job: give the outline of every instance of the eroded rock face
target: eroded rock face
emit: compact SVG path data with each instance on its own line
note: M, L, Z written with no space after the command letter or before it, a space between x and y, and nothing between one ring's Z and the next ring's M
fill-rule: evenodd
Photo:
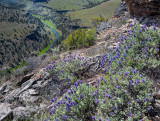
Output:
M131 16L132 17L134 17L145 16L143 17L147 16L151 16L160 15L160 0L124 0L127 5L129 12Z

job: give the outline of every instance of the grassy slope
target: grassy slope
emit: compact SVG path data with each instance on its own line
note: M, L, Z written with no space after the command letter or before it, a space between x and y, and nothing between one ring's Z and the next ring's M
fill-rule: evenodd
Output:
M114 11L118 6L120 4L121 0L112 0L102 3L99 5L95 7L88 9L80 10L72 12L68 12L67 15L68 16L70 16L72 20L73 19L79 19L81 20L80 25L85 26L90 26L91 24L91 19L100 15L100 14L105 16L106 19L110 18L111 17L112 17Z
M84 5L88 5L88 1L86 0L51 0L47 5L46 3L47 6L57 10L72 10L83 9L84 7ZM96 3L101 2L104 0L88 0L91 2Z

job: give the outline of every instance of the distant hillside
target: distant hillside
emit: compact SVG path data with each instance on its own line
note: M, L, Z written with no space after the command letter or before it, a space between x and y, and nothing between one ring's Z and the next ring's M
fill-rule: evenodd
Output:
M28 55L33 51L38 51L45 47L50 41L51 39L49 36L50 30L45 28L43 24L37 19L32 17L31 15L23 13L24 12L17 9L14 9L10 7L6 6L0 4L0 23L1 27L0 32L0 68L1 68L5 66L13 66L25 60Z
M91 20L95 17L100 16L98 15L102 15L106 18L104 19L108 19L113 16L113 14L115 10L118 6L120 4L121 0L110 0L105 2L104 2L94 7L87 9L72 11L67 13L66 15L70 17L73 20L80 20L79 24L82 26L91 26Z
M103 2L107 1L109 0L49 0L48 4L46 4L47 6L52 8L56 10L74 10L88 8L93 7Z

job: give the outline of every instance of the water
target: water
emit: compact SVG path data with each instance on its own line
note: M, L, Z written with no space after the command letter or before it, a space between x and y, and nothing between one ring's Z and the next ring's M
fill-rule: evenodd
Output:
M51 43L50 48L54 45L52 44L56 41L57 41L57 40L59 37L58 33L53 29L51 27L51 29L54 33L56 37L56 39L54 41L54 42L53 42Z

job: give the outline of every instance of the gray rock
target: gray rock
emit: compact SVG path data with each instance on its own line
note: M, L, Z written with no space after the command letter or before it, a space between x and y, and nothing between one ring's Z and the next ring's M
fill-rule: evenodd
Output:
M97 29L97 33L99 33L112 27L112 22L102 22L98 25Z
M7 103L0 103L0 121L1 121L8 118L12 117L12 112L11 105Z
M127 6L126 6L125 2L121 2L117 9L114 11L114 15L115 17L119 17L123 15L127 10Z
M160 100L156 100L154 106L155 111L157 112L160 117Z
M13 121L25 120L29 119L32 115L36 113L38 109L37 107L18 107L13 110L13 114L14 120Z
M16 89L12 91L7 95L4 97L3 101L9 103L13 103L17 98L18 100L18 95L21 90L19 87L18 89Z
M92 57L88 58L86 62L85 61L84 66L85 68L81 70L80 70L77 72L76 73L77 76L87 78L91 77L101 71L100 64L100 62L101 56L95 56L97 57Z
M37 105L42 102L42 99L40 95L39 97L39 92L35 91L37 90L31 89L29 89L23 92L19 95L19 101L24 105L36 105L37 103Z

